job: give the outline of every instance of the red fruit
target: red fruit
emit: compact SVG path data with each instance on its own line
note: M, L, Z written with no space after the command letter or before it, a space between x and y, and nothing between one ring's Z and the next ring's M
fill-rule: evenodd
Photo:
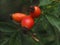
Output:
M40 16L41 12L40 8L37 6L32 6L31 9L33 9L30 13L31 16L35 18L38 18Z
M15 13L13 14L12 15L12 19L17 22L21 22L22 19L28 15L21 13Z
M22 20L21 25L23 28L26 28L30 30L33 26L34 25L34 21L32 17L28 16L27 16Z

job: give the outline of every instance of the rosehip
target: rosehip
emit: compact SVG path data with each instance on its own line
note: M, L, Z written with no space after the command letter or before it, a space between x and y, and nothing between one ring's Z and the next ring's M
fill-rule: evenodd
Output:
M30 16L27 16L22 20L21 25L23 28L26 28L30 30L33 26L34 24L34 19Z
M41 13L41 9L37 6L31 6L30 8L31 10L30 15L34 18L38 18L39 17Z
M22 19L28 15L21 13L15 13L13 14L12 15L12 19L17 22L21 22Z

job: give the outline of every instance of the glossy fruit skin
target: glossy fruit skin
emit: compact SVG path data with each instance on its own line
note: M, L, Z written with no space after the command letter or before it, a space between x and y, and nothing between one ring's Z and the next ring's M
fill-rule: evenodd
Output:
M22 21L21 24L21 25L23 28L27 28L29 30L33 27L34 23L34 19L30 16L25 17Z
M22 19L28 15L21 13L15 13L13 14L12 15L12 20L16 21L17 22L21 22Z
M41 9L37 6L34 6L30 8L33 8L33 12L30 12L30 15L34 18L38 18L39 17L41 13Z

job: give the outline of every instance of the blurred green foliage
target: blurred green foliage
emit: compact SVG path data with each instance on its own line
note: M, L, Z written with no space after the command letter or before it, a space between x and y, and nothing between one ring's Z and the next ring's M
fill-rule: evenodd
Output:
M0 45L60 45L60 0L0 0L0 21L1 19L0 24ZM35 5L40 6L40 7L42 11L42 13L40 17L35 19L35 24L33 28L31 30L32 33L36 33L36 37L41 41L37 42L36 41L32 39L32 35L26 34L25 35L22 31L22 27L20 26L21 25L11 20L9 17L12 13L19 12L25 13L28 14L28 11L27 10L29 6L32 6L30 5ZM24 9L25 7L25 11ZM7 23L6 21L7 19Z

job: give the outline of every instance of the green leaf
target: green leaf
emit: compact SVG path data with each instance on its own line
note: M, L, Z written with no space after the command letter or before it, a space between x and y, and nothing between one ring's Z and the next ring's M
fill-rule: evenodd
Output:
M16 32L12 34L7 44L10 45L21 45L20 37L19 39L18 36L18 32Z
M10 38L5 38L7 39L3 40L4 41L0 43L0 45L21 45L20 37L19 39L18 37L18 33L16 32L14 32L11 36Z
M59 11L60 13L60 8L59 10L60 6L60 3L56 2L52 3L51 4L44 7L45 9L45 11L44 12L48 15L53 15L57 18L59 18L60 14ZM54 6L54 4L55 4L55 5ZM44 15L45 15L45 14L44 13Z
M52 26L56 28L60 31L60 19L59 18L57 19L56 17L52 16L46 15L47 20L52 24Z
M52 3L52 0L40 0L40 2L39 6L44 6Z
M5 45L8 41L10 39L7 38L5 39L3 39L0 44L1 45Z
M2 22L0 22L0 31L5 32L16 32L18 29L18 27L12 23Z

